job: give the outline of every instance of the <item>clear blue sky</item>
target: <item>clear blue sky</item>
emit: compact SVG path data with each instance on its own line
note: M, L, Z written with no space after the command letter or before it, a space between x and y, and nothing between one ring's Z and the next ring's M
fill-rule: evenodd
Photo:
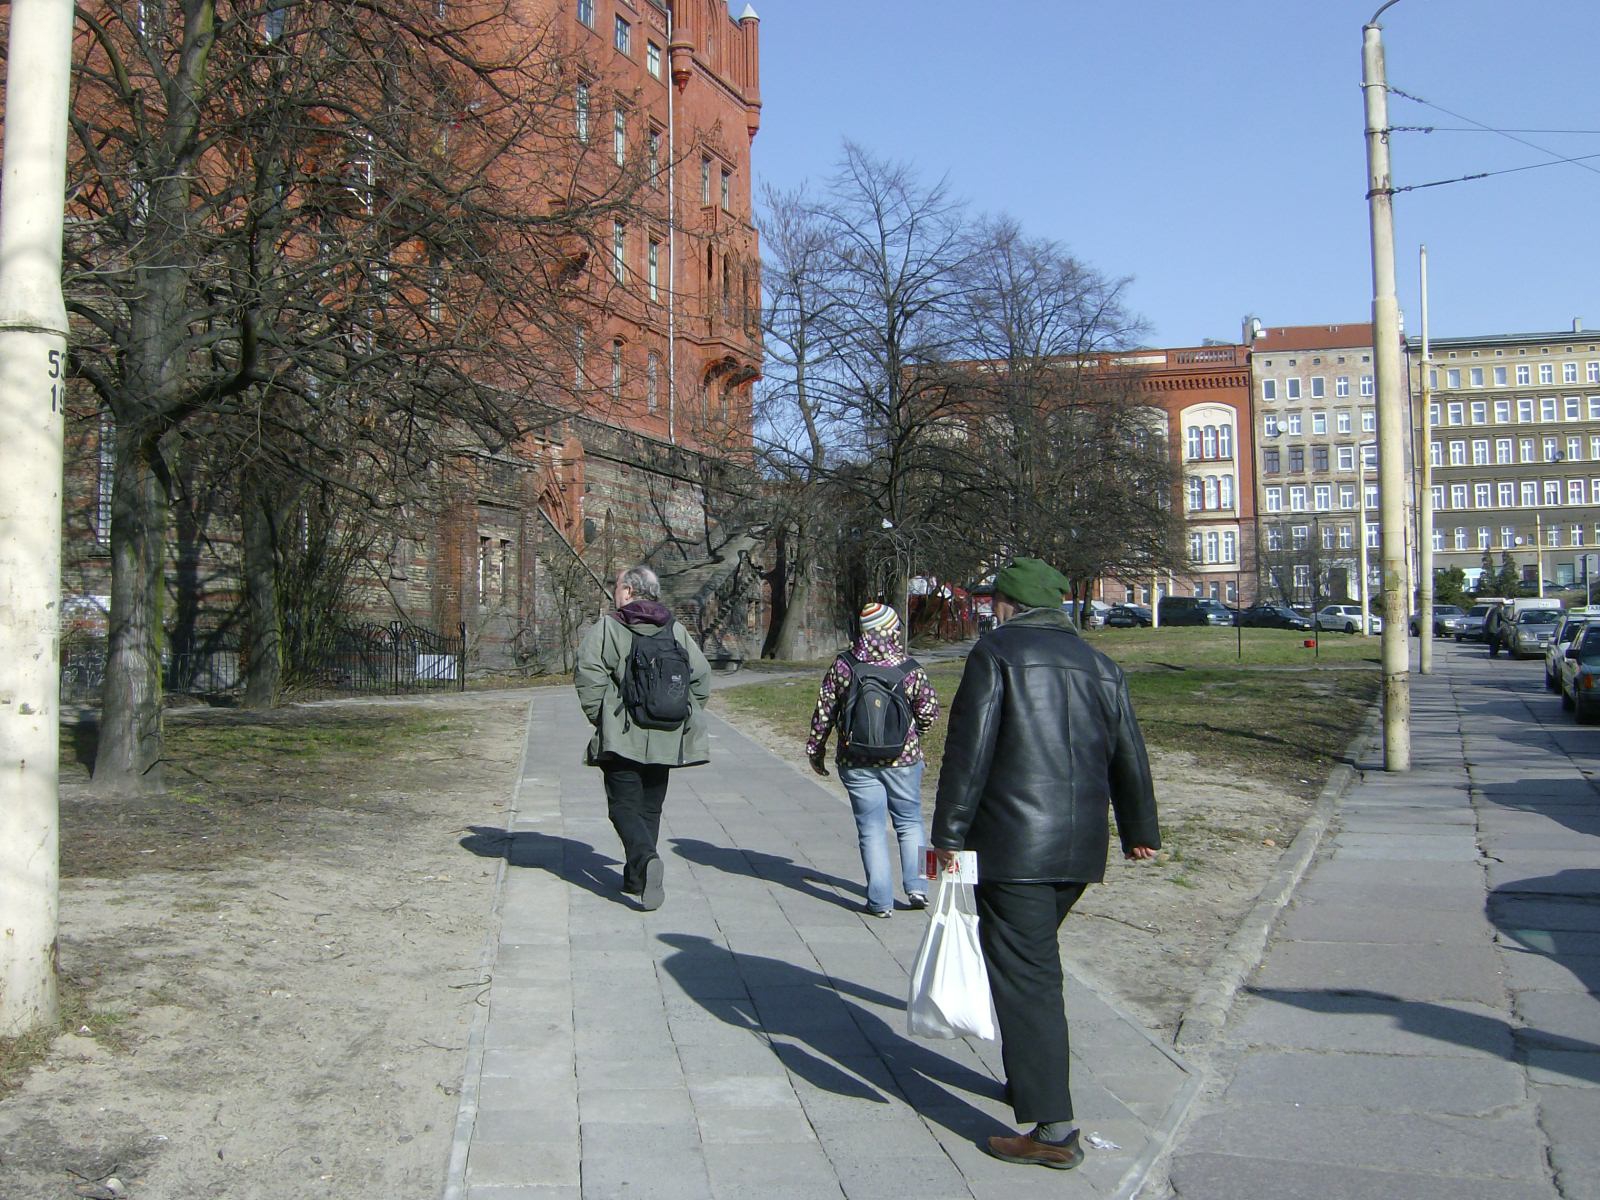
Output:
M938 177L982 211L1009 211L1032 233L1054 239L1106 275L1132 277L1129 306L1148 320L1154 346L1236 338L1247 312L1274 326L1367 320L1372 296L1361 93L1361 29L1382 0L1019 0L753 0L762 20L763 127L754 145L756 178L784 186L827 176L844 137ZM1600 332L1600 158L1396 195L1397 276L1407 331L1420 331L1417 246L1428 246L1430 330L1437 337L1567 329L1575 316ZM1382 15L1390 85L1457 114L1390 96L1391 124L1516 129L1600 131L1600 0L1402 0ZM1404 186L1547 161L1551 156L1493 133L1397 133L1392 149L1395 184ZM1517 134L1563 157L1600 153L1600 132Z

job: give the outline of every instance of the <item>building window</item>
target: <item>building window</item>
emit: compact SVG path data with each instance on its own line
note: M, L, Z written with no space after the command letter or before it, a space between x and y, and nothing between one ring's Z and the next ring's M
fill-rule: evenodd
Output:
M1478 527L1477 534L1477 547L1481 550L1488 550L1491 545L1491 530L1487 527Z
M1450 390L1456 390L1460 388L1461 384L1461 371L1457 368L1451 368L1446 370L1446 387Z
M1322 472L1327 472L1329 465L1329 448L1324 445L1312 446L1312 470Z
M1374 410L1368 409L1363 409L1361 415L1361 424L1362 432L1367 433L1374 432L1376 427Z
M1600 396L1589 396L1587 399L1587 405L1588 419L1592 421L1600 420Z
M1586 487L1584 479L1569 479L1567 483L1567 504L1572 505L1585 505L1585 495Z
M702 157L700 165L700 199L702 204L709 204L711 200L711 182L712 164L709 157Z
M1433 546L1434 550L1441 552L1445 550L1444 534L1443 530L1435 528L1432 534Z
M1534 419L1534 399L1524 397L1517 400L1517 417L1518 423L1532 423Z
M620 401L621 397L623 376L623 343L619 338L612 341L611 356L611 392L614 401Z
M1502 481L1497 484L1498 502L1500 507L1507 508L1515 506L1515 484L1508 481Z
M1215 426L1205 426L1201 431L1202 458L1213 459L1217 458L1217 432Z
M1591 361L1586 364L1586 380L1590 383L1600 383L1600 361Z
M1223 425L1218 427L1218 458L1229 459L1233 458L1232 437L1232 430L1231 425Z
M1449 444L1449 461L1451 466L1466 466L1466 443L1461 440L1452 440Z
M1293 447L1288 450L1288 464L1290 473L1302 473L1305 467L1304 447Z
M1191 562L1198 563L1202 561L1203 553L1203 542L1201 533L1196 532L1189 535L1189 555Z
M1493 376L1494 386L1499 387L1507 386L1507 369L1502 366L1493 367Z
M1216 476L1206 476L1203 480L1203 505L1206 510L1219 508L1218 487Z
M1351 414L1347 411L1341 411L1336 414L1336 431L1340 434L1350 434L1352 427Z
M592 29L594 25L594 0L577 0L577 17L584 25Z
M1277 399L1276 390L1276 381L1272 379L1264 379L1261 384L1262 390L1262 397L1264 401L1273 401Z
M1445 489L1443 485L1433 485L1431 489L1431 501L1433 509L1436 511L1442 510L1445 506Z
M1348 375L1342 375L1335 378L1335 396L1339 398L1347 398L1350 394L1350 383Z
M1287 400L1292 401L1297 400L1301 398L1301 380L1297 377L1290 377L1285 380L1285 395Z
M1473 439L1471 444L1473 465L1478 466L1488 465L1489 459L1489 444L1487 439Z
M1287 415L1287 430L1289 435L1294 436L1301 436L1302 432L1302 418L1300 413L1291 413Z
M662 71L662 53L660 47L652 41L647 41L647 69L652 77L660 79Z
M1374 387L1373 376L1369 374L1365 374L1360 377L1359 390L1361 396L1366 397L1370 397L1375 394Z
M1469 372L1469 383L1471 387L1480 388L1484 386L1484 372L1482 367L1472 367Z
M647 133L648 175L649 182L653 186L659 187L660 171L661 130L651 127Z
M1542 439L1543 459L1546 463L1556 461L1558 457L1557 444L1557 439L1554 437L1546 437Z
M1302 512L1306 510L1307 498L1307 490L1305 486L1290 486L1289 491L1289 500L1290 510L1296 512Z
M1203 434L1201 428L1197 426L1191 426L1185 434L1187 457L1192 460L1200 459L1203 455Z
M1325 378L1320 376L1313 376L1310 381L1311 385L1311 398L1324 398L1326 394L1325 383Z
M1582 461L1582 438L1575 436L1571 436L1566 439L1566 460L1571 461Z
M1212 563L1217 563L1220 547L1220 536L1218 532L1208 531L1205 536L1205 562Z
M1549 363L1543 363L1539 365L1539 381L1541 385L1554 384L1554 365Z
M1479 425L1487 423L1488 417L1488 407L1486 401L1473 401L1470 406L1470 420L1472 424Z
M1467 548L1467 530L1463 527L1456 527L1454 530L1454 549L1460 551L1465 551Z
M1558 401L1553 397L1545 397L1540 399L1540 421L1545 422L1555 422L1558 418Z
M1511 419L1511 404L1509 400L1499 399L1494 402L1494 419L1496 423L1509 423Z
M1339 488L1339 505L1341 509L1347 510L1354 509L1357 503L1355 485L1341 484Z
M1523 386L1531 384L1531 369L1529 365L1523 364L1519 364L1516 368L1516 385Z
M1296 525L1291 527L1291 543L1293 548L1297 550L1305 549L1309 542L1309 527L1304 525Z
M626 233L624 224L619 221L614 223L613 230L613 251L612 272L615 280L619 283L623 282L625 277L625 265Z
M1577 421L1581 419L1581 402L1578 396L1570 396L1563 399L1565 421Z
M1234 507L1233 486L1233 478L1230 474L1218 477L1219 507L1230 510Z
M1442 456L1443 444L1435 439L1430 444L1430 461L1432 466L1437 467L1444 465Z
M1535 507L1538 503L1538 484L1534 481L1522 481L1521 486L1521 504L1525 507Z
M660 359L658 354L652 350L647 357L646 388L647 412L652 413L658 412L660 405Z
M1560 480L1544 480L1543 485L1543 503L1548 506L1558 506L1561 501L1561 493Z
M1343 550L1347 550L1351 548L1353 543L1353 531L1351 526L1346 524L1340 524L1337 531L1338 549Z
M1267 527L1267 547L1269 551L1280 551L1283 547L1282 527L1275 524Z
M614 20L614 45L616 50L624 54L631 54L631 25L619 14Z
M1311 414L1311 430L1314 435L1325 435L1327 432L1327 426L1326 413L1321 411L1316 411Z
M731 172L723 170L720 175L720 206L725 211L731 211Z
M1446 405L1447 423L1452 426L1457 426L1463 423L1464 407L1461 402L1453 402Z
M1483 482L1474 484L1474 503L1477 508L1489 508L1492 502L1491 495L1492 487L1490 483Z
M1570 545L1574 547L1580 547L1584 545L1584 527L1579 524L1573 524L1570 529Z
M1268 473L1277 473L1281 470L1280 461L1280 451L1274 447L1264 450L1264 470Z
M614 162L620 166L625 164L627 147L626 114L623 109L618 108L614 110Z
M1329 511L1332 506L1332 489L1330 484L1316 484L1313 489L1313 505L1316 511Z
M1451 484L1450 489L1450 508L1457 510L1465 509L1467 505L1467 484Z
M1283 510L1283 489L1279 486L1273 486L1265 489L1266 510L1275 513Z
M654 239L650 239L648 246L648 257L647 261L648 275L648 289L649 299L653 302L659 302L659 267L661 243Z
M1354 448L1347 445L1337 447L1337 462L1339 470L1354 470Z
M1530 463L1535 461L1534 447L1535 443L1533 438L1522 438L1519 443L1520 451L1520 461L1524 463Z
M1193 477L1188 480L1187 487L1188 496L1187 501L1189 510L1195 512L1202 511L1204 507L1204 483L1200 477Z
M1560 528L1553 524L1546 529L1546 542L1547 546L1552 548L1559 547L1560 543Z

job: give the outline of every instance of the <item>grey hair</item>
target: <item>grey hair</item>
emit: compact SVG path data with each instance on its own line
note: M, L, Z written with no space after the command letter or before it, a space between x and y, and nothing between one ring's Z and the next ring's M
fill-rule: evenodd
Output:
M624 571L619 582L630 590L636 598L660 601L660 584L656 573L647 566L640 564Z

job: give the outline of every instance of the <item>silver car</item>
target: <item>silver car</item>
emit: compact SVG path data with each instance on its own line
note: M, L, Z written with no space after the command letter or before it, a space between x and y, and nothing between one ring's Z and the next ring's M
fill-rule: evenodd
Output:
M1517 613L1509 633L1504 635L1508 650L1513 658L1520 659L1544 655L1562 622L1563 612L1558 608L1543 609L1531 608Z
M1493 608L1498 607L1498 601L1494 604L1473 604L1464 615L1458 619L1453 636L1458 643L1464 640L1483 640L1485 619Z
M1574 643L1591 617L1587 615L1568 615L1562 622L1545 654L1545 685L1552 693L1560 690L1561 663L1564 658L1566 649Z

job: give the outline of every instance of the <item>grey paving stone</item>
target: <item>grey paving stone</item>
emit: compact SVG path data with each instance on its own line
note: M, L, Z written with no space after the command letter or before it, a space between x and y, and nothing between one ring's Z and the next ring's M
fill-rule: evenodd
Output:
M1344 1164L1333 1179L1327 1165L1212 1153L1184 1151L1174 1156L1169 1169L1170 1181L1178 1200L1334 1200L1478 1200L1559 1200L1553 1186L1546 1180L1514 1180L1456 1175L1440 1177L1407 1172L1391 1172Z
M1409 883L1412 871L1404 872L1405 881L1394 881L1395 871L1390 867L1386 873L1392 881L1362 883L1358 889L1345 882L1327 876L1327 867L1321 867L1295 890L1295 899L1300 903L1344 904L1358 895L1363 904L1392 911L1475 913L1483 910L1484 898L1481 868L1475 866L1470 870L1478 878L1444 884Z
M846 1197L851 1200L966 1200L971 1194L960 1174L944 1155L927 1153L899 1155L887 1149L879 1153L863 1152L852 1155L830 1154L830 1159ZM937 1150L936 1144L928 1137L926 1149Z
M524 1137L501 1141L475 1137L469 1152L465 1179L469 1187L539 1184L549 1186L576 1186L580 1184L580 1166L576 1143L570 1139L561 1141L537 1141Z
M1600 955L1557 957L1520 947L1510 939L1505 939L1500 952L1507 971L1509 986L1515 990L1594 992L1600 991Z
M713 1197L759 1197L777 1200L811 1200L844 1195L827 1158L816 1142L755 1145L740 1143L709 1145L705 1147L706 1167Z
M1334 859L1348 858L1404 864L1427 861L1456 862L1477 862L1481 856L1475 839L1443 837L1390 837L1379 835L1341 834L1332 852Z
M1274 935L1274 939L1325 942L1357 942L1428 945L1447 944L1466 946L1488 945L1492 929L1481 912L1399 911L1363 904L1340 904L1309 901L1296 904L1285 913Z
M1512 1033L1505 1017L1498 1011L1461 1002L1446 1004L1400 1000L1378 995L1335 994L1313 990L1292 991L1280 990L1253 995L1242 1018L1226 1032L1229 1040L1247 1046L1276 1046L1303 1050L1348 1051L1446 1057L1488 1055L1505 1060L1512 1053Z
M1536 1043L1559 1049L1586 1051L1593 1049L1600 1052L1600 998L1590 993L1527 991L1518 994L1516 1011L1527 1027L1517 1030L1519 1042L1525 1045Z
M624 1089L580 1086L578 1097L578 1110L583 1126L614 1124L634 1126L693 1125L694 1110L687 1090L684 1086Z
M547 1186L488 1185L477 1187L469 1187L466 1191L465 1200L582 1200L581 1189L575 1186Z
M1223 1094L1231 1102L1324 1108L1341 1106L1386 1112L1428 1112L1458 1116L1485 1115L1523 1101L1526 1093L1523 1074L1515 1063L1459 1057L1439 1058L1353 1053L1348 1054L1263 1052L1245 1054Z
M474 1138L490 1142L511 1142L521 1139L543 1142L565 1142L576 1145L579 1128L577 1100L573 1093L553 1094L548 1088L505 1098L479 1091L480 1110L475 1121Z
M582 1162L583 1200L705 1200L713 1194L703 1155L698 1148L645 1146L604 1149L591 1154L586 1146Z
M1408 1000L1468 1000L1487 1005L1499 1004L1505 997L1506 981L1498 952L1487 941L1481 946L1429 946L1293 941L1276 942L1252 980L1259 987L1314 987L1328 990L1357 989L1385 993Z
M1581 1087L1600 1088L1600 1052L1586 1052L1553 1049L1537 1045L1525 1047L1524 1054L1530 1082L1567 1087Z
M775 1144L814 1143L817 1139L803 1109L797 1100L788 1106L765 1106L749 1108L738 1106L695 1106L702 1140L707 1146L732 1143L746 1143L764 1146Z

